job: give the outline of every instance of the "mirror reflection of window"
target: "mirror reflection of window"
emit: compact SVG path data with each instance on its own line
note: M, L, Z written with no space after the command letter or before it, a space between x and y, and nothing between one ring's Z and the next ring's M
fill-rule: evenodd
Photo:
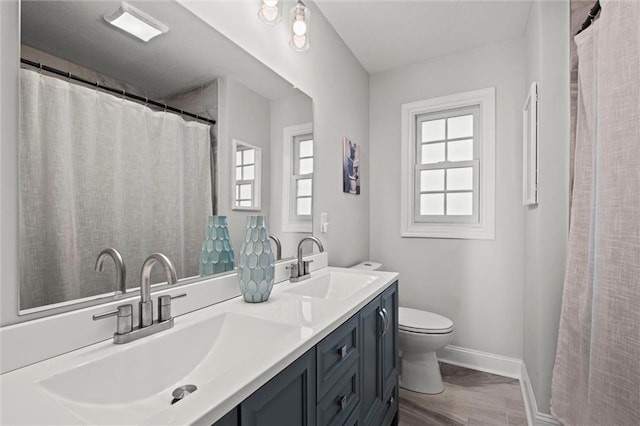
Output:
M261 150L259 148L238 140L233 140L233 146L235 162L234 179L234 192L233 209L257 210L260 209L260 172Z
M294 163L292 179L292 184L294 188L295 200L292 209L295 213L294 221L310 221L312 212L313 154L313 136L310 132L306 134L294 136L293 141Z

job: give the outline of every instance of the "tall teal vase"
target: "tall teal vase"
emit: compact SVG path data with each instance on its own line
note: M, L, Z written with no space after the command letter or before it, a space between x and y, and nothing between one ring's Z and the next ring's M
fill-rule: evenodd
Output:
M234 268L234 252L230 241L226 216L209 216L205 237L202 247L199 265L199 275L204 276L231 270Z
M245 301L252 303L257 303L266 301L269 297L274 284L274 255L272 251L266 224L266 218L263 216L247 216L245 231L240 250L238 264L238 272L240 289Z

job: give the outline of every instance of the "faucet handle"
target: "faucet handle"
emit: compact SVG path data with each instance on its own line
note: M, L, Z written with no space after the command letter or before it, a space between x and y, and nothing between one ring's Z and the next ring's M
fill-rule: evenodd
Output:
M182 293L174 296L166 295L160 296L158 299L158 321L161 322L170 320L172 318L171 311L171 300L177 298L186 297L187 295L186 293Z
M133 327L133 310L131 304L127 304L118 306L116 310L109 311L99 314L93 315L93 319L94 321L103 319L109 317L113 316L117 316L117 325L116 334L123 334L127 333L131 331Z
M308 275L310 272L310 268L309 264L313 262L313 260L303 260L303 270L301 274L302 275Z
M298 265L295 263L293 263L288 266L284 267L286 268L284 269L291 270L290 277L291 278L296 278L302 275L298 269Z

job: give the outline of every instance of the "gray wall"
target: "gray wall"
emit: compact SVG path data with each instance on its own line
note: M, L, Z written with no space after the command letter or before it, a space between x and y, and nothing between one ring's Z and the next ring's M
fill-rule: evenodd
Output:
M329 263L334 266L350 266L369 257L369 124L368 119L369 103L368 74L313 3L307 3L311 10L310 37L311 49L299 54L288 47L288 26L284 21L275 26L266 25L258 19L252 19L257 14L257 2L192 2L184 5L304 92L313 98L315 151L316 168L315 173L313 214L314 218L313 233L321 238L329 254ZM363 171L361 175L362 195L356 196L342 193L342 139L345 135L362 146L361 161ZM320 234L320 212L328 212L330 224L329 233ZM286 10L294 4L289 3L285 6Z
M282 232L283 210L289 208L283 204L283 144L291 141L283 141L283 129L287 127L313 122L313 111L311 98L302 93L293 96L271 101L271 157L270 161L271 169L271 187L269 223L269 230L279 238L282 244L282 256L285 258L297 255L296 250L298 241L304 236L309 234L294 232ZM310 244L305 242L304 249L310 249Z
M387 270L401 271L400 288L400 304L445 315L456 324L452 345L511 357L522 358L523 258L523 216L521 202L521 112L524 99L524 39L520 38L428 61L400 69L372 75L370 87L371 159L371 258L384 264ZM492 86L496 86L496 241L411 238L400 238L400 104Z
M532 5L526 36L526 79L524 91L532 81L539 81L539 206L526 208L525 214L524 315L523 357L540 412L549 413L552 371L555 357L564 275L568 233L569 177L569 5L567 1L553 2L536 0Z
M269 211L270 197L270 102L266 99L243 85L229 78L221 78L218 85L219 91L218 150L218 176L219 214L228 216L228 227L233 248L235 252L237 262L246 221L246 217L253 215L267 215ZM232 210L233 189L231 184L235 161L232 151L232 139L237 139L243 142L262 148L261 193L261 211L254 211Z

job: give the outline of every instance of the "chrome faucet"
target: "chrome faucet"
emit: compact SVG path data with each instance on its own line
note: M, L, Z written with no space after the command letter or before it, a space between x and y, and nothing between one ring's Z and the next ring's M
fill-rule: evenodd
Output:
M128 343L170 328L174 326L174 319L171 314L171 300L177 298L186 296L186 292L175 296L167 295L158 296L158 321L153 321L153 307L151 297L151 290L150 275L153 267L157 262L162 265L169 284L174 284L178 281L175 269L171 261L164 255L160 253L154 253L147 258L143 264L141 271L141 278L139 312L139 322L137 327L133 327L133 304L119 305L117 309L92 316L95 321L112 316L117 316L116 332L114 334L114 343L119 344Z
M275 260L281 260L282 258L282 250L281 241L274 235L269 235L269 238L273 240L275 242L276 246L276 256Z
M156 263L160 263L163 267L168 283L174 285L177 281L177 277L174 266L170 260L164 255L160 253L154 253L147 258L143 264L141 271L141 275L140 282L141 282L140 291L141 298L139 304L139 328L149 327L153 322L153 306L150 295L151 295L150 275L153 267Z
M114 297L118 298L125 294L126 294L126 268L122 257L119 251L113 248L106 248L100 252L96 260L95 269L97 271L103 271L104 263L108 257L112 258L116 269L116 281L114 293Z
M318 247L320 252L324 252L324 248L321 241L317 237L311 236L307 236L300 240L298 244L298 256L296 264L292 264L286 269L291 269L290 281L295 282L303 280L309 278L310 274L309 265L313 260L304 261L303 256L302 248L303 244L306 240L309 240L316 243Z

